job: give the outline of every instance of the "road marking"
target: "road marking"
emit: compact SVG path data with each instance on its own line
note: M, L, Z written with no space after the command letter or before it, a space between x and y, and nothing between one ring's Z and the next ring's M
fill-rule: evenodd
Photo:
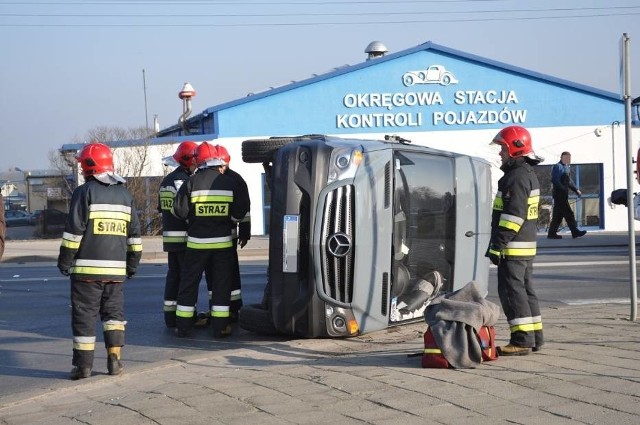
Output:
M558 300L568 305L574 305L579 306L579 305L602 304L629 304L631 299L625 298L611 298L607 299L582 299L562 300Z
M580 266L592 266L615 265L628 265L630 261L626 260L594 261L576 262L572 262L568 261L564 262L536 262L534 259L534 268L543 267L553 267Z

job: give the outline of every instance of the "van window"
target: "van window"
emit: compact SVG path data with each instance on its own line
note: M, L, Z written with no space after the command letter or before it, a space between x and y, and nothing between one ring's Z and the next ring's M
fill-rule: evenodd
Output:
M393 257L392 306L413 305L406 298L413 295L418 296L422 295L414 287L431 272L437 271L442 275L444 283L443 290L450 290L453 282L455 243L455 210L454 163L452 158L409 152L397 152L395 156L394 189ZM421 316L424 311L410 311L399 309L399 313L392 316L392 321L406 320Z

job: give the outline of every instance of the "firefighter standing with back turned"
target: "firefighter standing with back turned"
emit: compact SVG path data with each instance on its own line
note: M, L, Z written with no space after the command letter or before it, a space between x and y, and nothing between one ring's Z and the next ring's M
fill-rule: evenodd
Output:
M233 178L236 184L237 192L235 193L249 209L245 215L233 230L234 254L233 277L233 281L231 289L230 316L231 321L237 321L239 311L242 306L241 279L237 249L238 245L242 248L246 245L251 236L250 203L250 199L248 189L246 182L240 174L229 168L230 156L226 148L221 145L216 145L219 154L224 165L223 170L224 174ZM206 276L211 296L211 289L210 285L211 279L208 275Z
M187 238L187 221L176 218L172 213L173 201L181 185L188 180L195 170L195 154L198 144L192 141L185 141L180 144L172 157L179 165L164 178L160 185L158 210L162 213L163 237L163 251L167 252L168 264L164 292L164 319L166 327L176 327L176 314L177 298L181 273L183 269Z
M112 153L109 147L100 143L92 143L83 147L77 156L86 182L74 190L62 240L57 265L63 275L71 276L71 288L73 352L71 379L75 380L90 377L93 366L96 332L96 321L99 314L102 324L104 341L107 351L107 365L109 376L122 374L123 366L120 360L125 331L123 281L127 278L133 278L140 260L142 249L139 221L132 197L123 184L125 180L114 173Z
M505 173L498 183L498 189L493 207L490 244L486 254L497 267L499 297L510 328L510 340L508 345L498 348L499 354L504 356L525 355L532 351L539 351L543 344L542 320L537 297L533 287L533 263L536 253L537 220L540 195L539 182L533 167L543 160L536 156L533 150L531 136L525 128L518 126L511 126L503 129L493 139L492 144L500 144L501 170Z
M181 277L176 310L176 336L181 337L188 336L193 324L199 283L204 270L213 279L213 291L210 309L214 338L221 338L231 335L230 316L230 295L233 276L234 254L232 232L236 225L247 213L248 208L236 194L235 183L232 178L223 174L223 163L215 146L207 142L202 142L196 150L196 161L198 170L179 190L174 201L173 212L176 217L188 221L187 249L185 255L185 263Z

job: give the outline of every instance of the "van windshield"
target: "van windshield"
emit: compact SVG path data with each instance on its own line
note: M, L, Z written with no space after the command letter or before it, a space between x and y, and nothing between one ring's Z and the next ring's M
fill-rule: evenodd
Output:
M399 322L423 316L430 290L439 279L443 283L441 291L450 291L453 284L456 210L455 205L454 159L446 157L421 153L397 151L394 156L394 208L391 307L390 322Z

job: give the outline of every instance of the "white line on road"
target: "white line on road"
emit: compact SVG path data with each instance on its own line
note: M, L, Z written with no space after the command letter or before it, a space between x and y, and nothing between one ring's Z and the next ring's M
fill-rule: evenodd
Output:
M581 299L561 300L559 301L569 305L579 305L602 304L630 304L630 298L609 298L607 299Z

